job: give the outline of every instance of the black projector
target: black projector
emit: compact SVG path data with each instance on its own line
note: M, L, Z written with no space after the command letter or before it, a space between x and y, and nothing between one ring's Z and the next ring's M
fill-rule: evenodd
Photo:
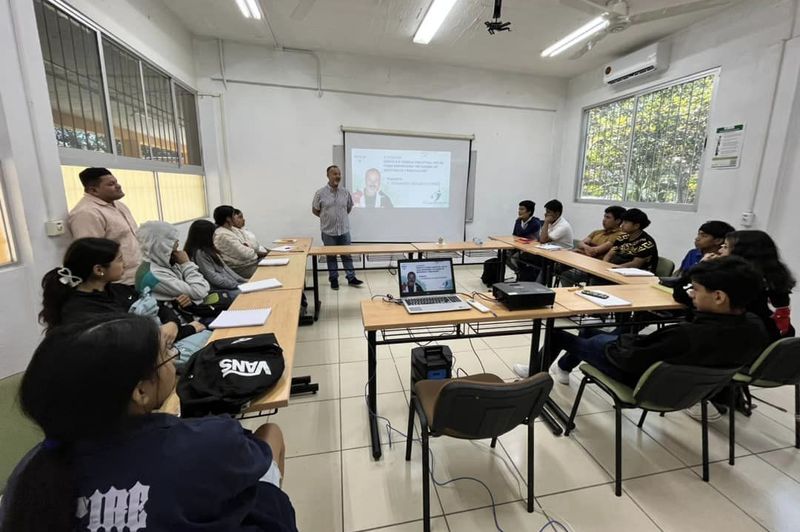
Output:
M549 307L554 304L555 296L555 292L551 289L539 283L533 282L512 282L510 283L503 282L499 283L495 283L492 287L494 297L510 310L518 310L536 308Z

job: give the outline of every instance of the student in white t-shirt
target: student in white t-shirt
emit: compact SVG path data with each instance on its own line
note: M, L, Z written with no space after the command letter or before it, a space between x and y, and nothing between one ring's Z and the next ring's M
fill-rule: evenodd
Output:
M549 200L545 205L545 210L544 223L540 230L539 242L544 243L552 243L564 245L571 248L573 244L573 230L569 222L562 216L563 210L563 205L558 199Z

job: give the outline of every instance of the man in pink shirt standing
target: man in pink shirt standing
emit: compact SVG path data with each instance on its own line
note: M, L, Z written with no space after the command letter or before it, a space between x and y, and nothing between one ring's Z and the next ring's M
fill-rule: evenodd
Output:
M119 282L126 285L134 285L136 271L141 262L141 253L136 235L138 227L128 207L119 200L125 196L121 186L108 169L92 167L84 170L78 175L84 187L85 195L70 212L68 222L74 238L97 237L110 239L119 243L124 265L123 275Z

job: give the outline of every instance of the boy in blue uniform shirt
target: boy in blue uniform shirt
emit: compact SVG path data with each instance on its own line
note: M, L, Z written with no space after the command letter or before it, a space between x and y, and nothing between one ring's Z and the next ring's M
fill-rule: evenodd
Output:
M734 228L726 222L718 220L711 220L701 225L696 236L694 241L695 247L687 253L680 265L677 275L688 272L693 266L700 262L703 256L709 253L718 253L720 246L724 243L726 235L734 231Z

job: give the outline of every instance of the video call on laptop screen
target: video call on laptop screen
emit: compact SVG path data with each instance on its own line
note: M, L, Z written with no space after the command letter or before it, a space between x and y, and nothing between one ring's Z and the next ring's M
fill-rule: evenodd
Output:
M454 293L455 290L452 261L448 259L428 259L409 261L398 261L399 271L400 295L404 297L419 295Z

